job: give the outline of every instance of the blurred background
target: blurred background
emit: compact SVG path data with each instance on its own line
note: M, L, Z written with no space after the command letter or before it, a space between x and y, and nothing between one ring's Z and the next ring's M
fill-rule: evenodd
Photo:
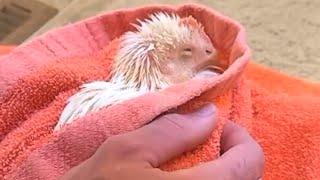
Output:
M33 38L51 29L89 17L97 14L119 8L132 7L149 4L179 4L189 2L204 4L219 11L243 24L247 30L248 41L253 53L254 61L264 64L294 76L300 77L315 81L320 81L320 0L212 0L194 0L192 1L180 0L87 0L0 0L0 44L19 44L25 41Z

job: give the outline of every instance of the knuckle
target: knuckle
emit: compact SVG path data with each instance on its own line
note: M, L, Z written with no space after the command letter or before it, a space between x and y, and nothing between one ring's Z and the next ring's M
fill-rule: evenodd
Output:
M160 137L168 138L173 141L177 140L179 143L183 144L187 144L190 140L190 135L193 134L194 130L194 124L193 124L188 120L187 116L176 114L170 114L162 117L161 121L161 126L166 128L158 128L157 133Z
M249 148L254 151L252 151L252 154L249 158L248 156L244 157L240 157L237 162L233 166L229 167L230 175L232 178L241 179L256 179L262 176L264 168L264 163L265 163L263 150L262 148L257 142L253 141L253 143L249 143L249 146L246 147Z
M109 149L109 148L113 147L111 148L119 147L123 147L126 143L124 139L121 135L114 135L116 136L112 136L107 139L104 143L103 145L104 147Z
M190 138L192 135L194 130L191 128L192 126L188 120L184 117L181 115L175 114L171 114L163 117L162 122L162 127L166 127L164 128L158 128L158 129L156 133L164 139L167 139L171 142L175 142L185 149L190 142Z
M112 156L117 158L120 159L124 159L129 157L136 156L139 154L143 154L143 143L139 141L135 141L123 135L117 135L109 138L105 141L104 145L103 145L106 152Z
M252 169L250 170L248 169L250 166L248 161L251 161L245 158L241 158L233 165L235 166L230 166L229 169L229 173L230 179L254 179L256 175L254 174L256 174L255 171L257 171ZM256 167L252 167L250 168L254 168Z
M161 118L162 121L165 122L166 126L167 127L175 129L181 131L185 131L183 130L187 129L189 123L184 116L177 114L168 114L170 115L166 115Z

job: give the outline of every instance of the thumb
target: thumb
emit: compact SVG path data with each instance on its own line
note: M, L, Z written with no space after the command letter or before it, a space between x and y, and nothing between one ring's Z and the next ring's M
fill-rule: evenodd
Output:
M209 104L192 113L186 114L167 114L158 118L151 123L141 128L131 132L109 138L104 144L104 155L108 155L107 159L132 161L138 164L148 164L152 167L158 167L163 163L185 152L193 149L198 145L204 142L211 133L216 123L215 117L216 113L215 107L213 105Z

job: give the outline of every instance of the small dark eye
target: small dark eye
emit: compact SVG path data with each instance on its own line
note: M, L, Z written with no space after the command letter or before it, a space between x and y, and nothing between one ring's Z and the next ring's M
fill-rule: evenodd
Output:
M209 50L206 50L206 51L207 54L211 54L213 52Z
M184 51L191 52L192 51L191 48L185 48Z
M190 48L186 48L184 49L183 50L183 51L181 55L187 57L191 57L192 55L192 49Z

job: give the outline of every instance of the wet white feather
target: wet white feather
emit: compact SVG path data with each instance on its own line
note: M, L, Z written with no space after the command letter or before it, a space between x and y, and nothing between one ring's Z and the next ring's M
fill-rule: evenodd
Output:
M146 89L138 91L132 88L128 88L123 84L116 84L108 82L97 81L91 83L85 84L84 88L80 91L74 95L70 97L69 101L62 113L58 122L54 130L58 130L65 125L71 123L76 119L82 117L86 114L90 112L95 112L102 108L106 107L122 102L122 101L136 97L149 91Z

